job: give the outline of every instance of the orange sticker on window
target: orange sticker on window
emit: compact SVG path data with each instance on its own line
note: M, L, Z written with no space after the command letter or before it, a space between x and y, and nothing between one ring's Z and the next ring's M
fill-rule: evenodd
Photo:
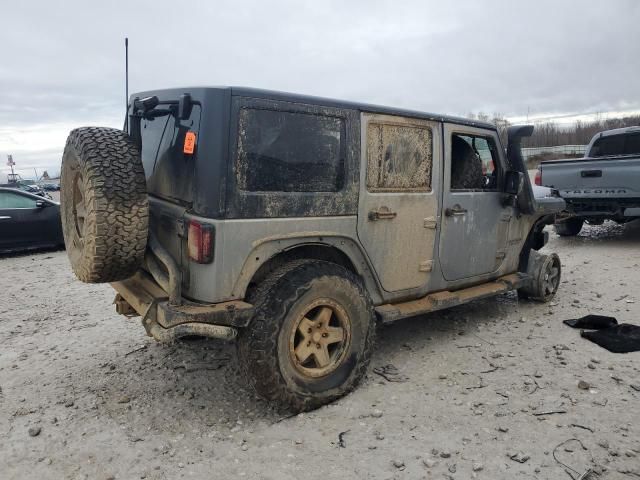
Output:
M196 134L192 131L188 131L185 136L183 151L186 154L193 154L195 149L196 138Z

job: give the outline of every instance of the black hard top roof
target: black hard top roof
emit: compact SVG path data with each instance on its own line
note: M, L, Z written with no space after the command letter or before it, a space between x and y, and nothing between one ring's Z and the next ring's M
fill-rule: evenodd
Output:
M181 93L204 94L208 90L231 90L231 95L292 102L323 106L346 109L357 110L364 112L398 115L416 118L447 122L495 130L495 125L486 122L465 118L392 107L356 102L299 94L238 86L200 86L198 87L172 88L167 90L157 90L137 93L131 96L138 96L154 94L169 93L173 96Z

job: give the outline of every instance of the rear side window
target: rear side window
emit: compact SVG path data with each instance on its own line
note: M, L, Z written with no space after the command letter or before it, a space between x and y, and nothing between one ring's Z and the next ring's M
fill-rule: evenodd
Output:
M243 108L239 113L238 146L236 162L236 176L239 190L257 192L335 192L342 189L344 182L344 148L345 124L342 118L323 115Z
M431 129L427 127L411 126L376 123L369 123L367 130L367 186L370 191L388 191L407 190L426 191L430 190L433 149L433 137Z

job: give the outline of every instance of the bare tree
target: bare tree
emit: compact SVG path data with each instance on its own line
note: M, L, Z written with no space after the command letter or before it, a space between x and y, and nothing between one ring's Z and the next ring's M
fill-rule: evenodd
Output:
M536 123L533 136L523 139L523 147L543 147L563 145L586 145L596 133L606 130L640 125L640 115L634 115L622 117L604 119L602 115L598 113L592 121L584 121L578 120L569 125L562 125L552 122L544 122ZM466 117L473 119L490 122L496 125L503 145L506 145L506 132L511 123L501 114L496 112L490 116L482 112L475 113L471 112Z

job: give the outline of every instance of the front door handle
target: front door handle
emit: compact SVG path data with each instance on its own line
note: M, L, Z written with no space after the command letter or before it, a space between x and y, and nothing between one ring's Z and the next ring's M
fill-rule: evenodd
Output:
M11 219L11 217L9 216L0 216L0 220Z
M371 210L368 214L368 218L370 221L374 221L388 219L392 219L396 217L398 213L391 211L387 206L382 206L375 210Z
M453 207L445 209L445 216L451 217L452 216L462 216L466 214L468 210L463 208L459 205L454 205Z

